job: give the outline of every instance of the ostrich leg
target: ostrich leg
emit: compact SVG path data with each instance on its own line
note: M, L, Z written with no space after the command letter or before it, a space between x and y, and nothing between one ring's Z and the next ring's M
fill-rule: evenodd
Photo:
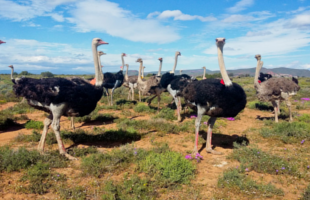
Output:
M272 102L274 108L275 118L275 122L278 123L278 107L276 102L274 101L272 101Z
M141 91L139 91L139 102L141 102Z
M160 105L160 101L161 101L160 95L156 96L158 97L158 107L157 112L159 112Z
M199 133L200 125L202 117L206 110L205 108L198 105L197 108L198 112L197 113L197 117L195 121L195 144L194 148L193 153L195 156L198 152L198 141Z
M280 114L280 100L276 100L276 102L278 110L278 114Z
M289 115L290 117L289 122L292 122L293 120L291 110L291 103L289 99L289 97L290 97L288 93L283 93L282 91L281 96L283 99L284 99L289 110Z
M72 156L67 153L66 152L64 145L61 139L60 132L60 119L67 106L64 102L63 104L59 104L55 105L53 103L50 107L51 111L52 111L53 117L52 125L51 125L54 131L58 145L60 154L61 154L67 157L68 159L73 160L77 160L76 158Z
M111 96L111 104L113 107L113 97L114 91L118 86L120 82L117 80L116 81L116 82L113 88L112 87Z
M71 117L71 127L73 130L74 132L75 130L74 121L74 117Z
M129 87L131 88L131 92L132 94L131 93L132 101L134 101L134 87L133 86Z
M53 116L50 114L46 119L45 117L44 123L44 127L40 141L38 147L38 151L42 153L44 152L44 145L46 137L46 135L48 131L48 129L50 125L52 122Z
M109 96L108 89L106 88L104 88L107 96L108 104L109 105L110 105Z
M180 97L176 97L178 100L177 108L178 112L178 122L181 122L181 109L182 111L181 98Z
M217 118L215 117L211 117L208 121L208 129L207 136L206 149L207 153L211 153L216 155L220 155L223 153L219 152L218 152L212 149L212 142L211 144L212 138L212 130L214 125Z

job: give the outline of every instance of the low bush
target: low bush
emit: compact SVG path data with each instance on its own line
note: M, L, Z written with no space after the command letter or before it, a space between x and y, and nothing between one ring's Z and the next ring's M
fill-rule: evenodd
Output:
M254 196L271 197L275 195L280 196L284 196L284 193L282 189L278 189L273 185L269 183L268 185L257 183L256 181L252 180L244 174L240 173L237 169L228 169L222 174L224 175L220 177L218 181L218 187L223 188L228 188L232 190L234 192L238 193L240 192L244 194Z
M43 122L39 121L30 120L26 122L25 127L27 129L33 129L42 130L44 126Z

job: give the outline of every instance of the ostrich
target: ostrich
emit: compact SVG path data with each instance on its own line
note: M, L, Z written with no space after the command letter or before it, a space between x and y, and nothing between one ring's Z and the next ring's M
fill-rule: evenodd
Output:
M206 71L206 67L204 65L203 70L203 77L202 78L203 80L207 78L205 77Z
M108 72L107 72L103 74L104 78L103 86L108 94L108 89L112 89L111 94L111 101L110 105L113 105L113 98L114 90L119 87L123 84L124 78L123 71L124 61L123 57L127 55L124 53L121 54L122 64L123 64L120 71L115 74ZM99 61L100 63L100 58Z
M128 70L129 66L130 65L126 64L125 65L127 68L126 72L123 86L129 88L128 95L128 101L130 98L130 96L133 101L134 99L134 89L137 88L137 82L138 76L128 76Z
M160 85L170 93L173 98L177 108L177 112L178 120L176 121L181 121L180 110L181 112L181 101L180 97L176 97L176 94L179 92L180 88L179 84L180 80L185 80L183 79L190 80L191 78L191 77L185 74L179 75L174 75L177 64L178 55L179 57L181 54L178 50L175 54L175 63L173 68L172 71L165 73L162 77L160 81Z
M0 44L7 43L5 42L1 40L0 39Z
M271 78L263 82L259 83L258 80L258 75L263 65L263 63L261 60L261 55L257 54L255 57L257 60L257 64L255 76L254 81L254 86L256 90L256 95L260 101L264 101L267 102L269 101L273 103L275 115L275 122L278 122L278 103L274 102L277 101L285 100L287 106L288 106L290 118L289 121L293 121L291 110L291 104L289 100L289 97L298 94L296 93L300 90L300 86L293 81L282 77L280 78Z
M142 73L141 71L142 75L141 73L141 78L144 79L144 72L145 66L142 67Z
M150 95L149 90L152 88L150 87L156 86L160 83L159 82L156 78L156 76L152 76L148 79L146 80L142 80L141 76L141 72L143 67L143 60L140 58L138 58L136 62L139 62L140 64L138 78L137 83L137 87L139 90L139 100L141 103L141 94L144 95L142 94Z
M154 86L152 86L148 92L151 94L155 95L149 99L148 100L147 102L148 104L149 107L151 103L154 98L157 97L158 99L158 108L157 110L159 111L160 100L161 100L160 96L162 92L166 91L166 89L160 86L162 85L160 85L161 75L162 63L163 59L161 57L158 59L160 62L158 73L156 77L157 81L158 81L158 85Z
M103 93L102 82L103 84L103 78L101 68L98 61L97 48L101 44L109 44L98 38L94 38L92 41L92 49L94 62L96 83L95 82L95 87L88 82L81 78L73 78L69 80L65 78L45 78L41 79L25 78L24 77L13 79L11 80L14 84L13 88L14 92L17 96L22 96L26 98L29 105L35 108L49 113L49 115L44 121L44 127L38 147L38 151L43 152L47 132L50 124L55 133L60 153L71 160L76 159L76 158L66 153L66 151L60 136L60 120L61 116L85 116L92 112L95 108ZM13 74L13 66L10 66Z
M214 79L207 79L199 81L195 81L188 83L182 91L178 93L178 96L183 96L186 102L190 103L197 107L197 117L195 123L195 145L193 153L198 153L198 140L199 130L201 121L203 114L208 115L211 117L208 121L208 126L206 148L206 152L214 154L221 154L221 152L218 152L212 149L211 143L212 137L212 129L217 118L220 117L234 117L241 111L245 108L246 102L246 95L244 91L241 86L236 83L232 83L226 71L223 56L223 47L225 43L225 38L217 38L216 41L220 71L223 79L222 80Z

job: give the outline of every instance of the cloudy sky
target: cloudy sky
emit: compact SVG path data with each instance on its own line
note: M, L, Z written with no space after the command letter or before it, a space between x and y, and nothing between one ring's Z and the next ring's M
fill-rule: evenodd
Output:
M91 39L97 36L110 44L98 48L108 54L101 57L104 72L105 71L117 72L121 64L120 54L124 52L128 55L124 61L129 64L130 68L136 70L138 66L135 60L140 57L144 60L146 71L154 71L158 69L159 62L158 58L163 56L163 70L171 70L173 64L175 51L179 51L183 54L179 58L177 69L197 69L205 66L211 70L218 70L215 37L226 37L224 52L226 68L231 69L255 67L254 55L260 53L267 68L284 67L306 69L310 68L310 0L210 0L206 1L168 0L147 1L135 0L115 0L111 1L103 0L0 0L0 40L7 42L0 45L0 71L7 70L7 66L13 64L17 71L29 70L50 71L54 73L94 73L93 62L91 52Z

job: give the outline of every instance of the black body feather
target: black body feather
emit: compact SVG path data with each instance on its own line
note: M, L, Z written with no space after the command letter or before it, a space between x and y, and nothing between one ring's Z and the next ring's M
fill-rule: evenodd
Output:
M258 77L258 81L259 79L262 83L263 82L273 77L271 76L273 75L267 74L260 72L260 76Z
M199 81L194 81L188 84L182 91L177 94L177 96L183 96L186 101L193 103L195 103L195 105L208 106L209 110L207 110L207 115L214 117L235 117L239 112L245 108L246 102L246 95L244 91L240 85L234 83L230 86L226 86L220 83L220 80L216 79L206 79ZM215 107L211 109L211 107Z
M36 108L51 113L48 109L43 107L35 106L29 103L29 100L33 100L47 105L54 104L67 103L68 107L67 111L62 115L67 116L84 116L90 114L95 108L103 93L103 88L100 86L94 86L84 80L80 78L74 78L70 80L62 78L45 78L41 79L25 78L21 78L18 83L13 86L13 90L16 95L21 97L25 97L30 105Z
M102 86L108 89L112 89L115 85L117 80L118 80L118 83L116 87L120 87L123 83L124 82L124 78L123 71L121 70L115 74L109 72L105 73L104 74L104 81Z

